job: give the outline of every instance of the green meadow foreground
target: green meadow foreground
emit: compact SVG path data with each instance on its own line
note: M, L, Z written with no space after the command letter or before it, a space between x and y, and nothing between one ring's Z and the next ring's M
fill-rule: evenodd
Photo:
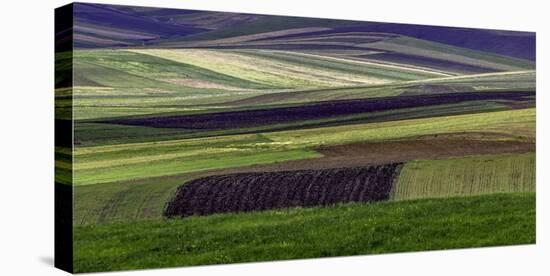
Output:
M56 54L57 69L71 76L72 87L59 86L56 90L56 123L74 126L73 148L56 146L56 183L73 187L74 271L86 272L261 261L535 243L536 141L536 72L533 60L415 38L402 34L345 27L332 20L294 18L281 21L272 16L239 28L215 22L228 19L221 13L199 12L179 15L172 20L161 13L152 13L154 24L180 22L197 25L207 32L166 39L113 26L85 26L80 46L72 52ZM204 206L191 206L205 212L167 214L168 205L185 206L196 199ZM263 184L270 182L289 188L283 192ZM185 188L198 198L186 199ZM330 196L347 199L333 204ZM104 36L114 33L121 37L109 40ZM145 40L129 42L127 37L140 37ZM297 183L307 183L299 193ZM131 15L131 8L120 11ZM101 31L94 38L94 27ZM68 82L60 77L55 83Z
M132 223L119 223L75 228L75 266L78 272L85 272L229 263L372 254L397 252L535 243L535 197L533 193L521 194L505 194L455 198L368 204L344 204L328 208L293 209L242 214L217 215L179 220L149 220Z

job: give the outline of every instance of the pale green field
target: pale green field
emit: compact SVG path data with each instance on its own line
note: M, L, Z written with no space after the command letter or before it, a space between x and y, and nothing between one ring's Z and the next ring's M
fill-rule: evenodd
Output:
M133 50L133 52L159 57L182 63L187 63L213 71L222 74L232 76L238 76L246 80L259 83L270 86L282 88L301 88L343 86L366 83L379 84L389 82L382 79L350 74L343 74L337 71L313 67L307 67L279 61L274 61L267 59L255 58L236 53L223 51L190 49L182 50L146 49L148 50Z
M477 156L440 160L408 161L401 170L398 180L394 186L392 193L392 200L406 200L424 198L433 198L478 195L482 194L535 192L535 165L536 161L534 152L525 154L512 154Z

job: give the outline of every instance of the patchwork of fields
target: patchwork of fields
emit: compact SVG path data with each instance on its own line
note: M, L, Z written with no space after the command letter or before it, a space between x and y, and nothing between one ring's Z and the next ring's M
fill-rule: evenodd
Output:
M444 36L417 37L410 27L321 19L279 17L206 12L192 12L175 16L173 10L151 9L136 11L129 7L105 8L101 5L81 4L74 52L72 88L64 86L66 79L56 79L56 124L74 124L73 147L56 146L56 167L67 174L56 174L56 182L74 186L75 271L79 272L304 258L533 243L535 239L536 64L514 46L507 55L487 41L513 41L506 33L467 31L471 40L485 43L463 45ZM133 23L104 25L96 17L96 11L121 13L146 25L140 30L132 29ZM67 53L57 54L58 71L70 60Z

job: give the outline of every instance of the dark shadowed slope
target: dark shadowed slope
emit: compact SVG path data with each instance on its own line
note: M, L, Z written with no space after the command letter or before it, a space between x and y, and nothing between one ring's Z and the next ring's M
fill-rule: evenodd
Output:
M164 39L174 37L180 37L204 31L203 29L187 25L177 25L170 22L165 22L143 15L143 12L137 12L134 10L122 9L118 6L96 4L76 3L74 6L75 35L74 39L76 48L99 47L116 47L134 45L141 45L146 41L156 39ZM180 10L184 14L189 11ZM156 13L159 11L151 11Z
M525 32L505 31L481 29L446 27L419 25L388 23L375 23L361 28L365 31L374 32L382 32L403 35L420 39L447 44L468 49L483 51L507 56L531 60L534 61L536 56L536 36L534 32Z
M341 21L325 19L290 17L260 16L254 20L237 23L226 29L222 28L213 31L187 37L183 40L202 40L215 39L295 28L306 27L330 27L330 30L314 31L308 33L283 35L270 38L285 39L317 36L341 33L359 32L384 33L392 35L403 35L429 41L441 43L463 48L487 52L512 57L535 61L536 52L536 34L533 32L505 31L467 28L447 27L391 23L385 23L361 21ZM281 23L273 23L269 21L276 21ZM267 24L263 21L271 23Z
M110 47L140 45L150 42L155 44L167 41L186 41L209 40L307 27L324 27L329 29L310 32L306 34L292 34L279 36L279 38L295 38L307 35L320 35L355 32L374 32L408 36L424 40L435 42L517 58L535 61L535 32L500 31L494 30L388 23L280 16L202 11L152 8L78 3L75 6L75 39L77 47Z
M403 35L419 39L451 45L453 46L534 61L536 54L536 34L532 32L506 31L467 28L445 27L421 25L351 21L342 21L338 24L333 21L321 21L321 19L315 20L311 18L303 18L302 20L306 26L330 27L330 30L314 31L308 33L283 35L269 38L272 39L286 39L327 35L332 35L340 33L384 33L388 35ZM232 27L242 29L239 31L233 31L224 29L210 32L206 32L195 36L188 36L192 40L214 39L230 37L226 34L231 34L234 36L273 31L283 29L275 27L269 25L263 28L252 28L248 33L246 29L249 25L254 26L258 23L243 22L242 24L237 24ZM288 18L291 23L287 23L287 29L303 27L300 23L300 18L292 17L281 17L281 19Z

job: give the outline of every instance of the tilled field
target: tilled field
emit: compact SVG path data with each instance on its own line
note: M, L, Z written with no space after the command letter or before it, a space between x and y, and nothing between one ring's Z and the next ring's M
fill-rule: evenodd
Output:
M207 177L194 180L179 187L173 200L168 203L164 213L165 217L186 217L196 215L206 215L218 213L241 212L260 210L276 209L301 206L305 207L330 205L342 202L368 202L385 200L389 199L391 189L402 163L393 163L380 166L313 170L249 173L231 174Z
M414 107L486 100L500 100L523 101L524 97L533 96L533 92L519 92L486 92L458 93L404 96L375 99L348 100L324 102L299 106L274 108L255 110L239 111L177 116L154 117L134 119L122 119L105 121L102 123L107 123L165 128L178 128L204 130L244 128L273 124L327 118L371 112Z

